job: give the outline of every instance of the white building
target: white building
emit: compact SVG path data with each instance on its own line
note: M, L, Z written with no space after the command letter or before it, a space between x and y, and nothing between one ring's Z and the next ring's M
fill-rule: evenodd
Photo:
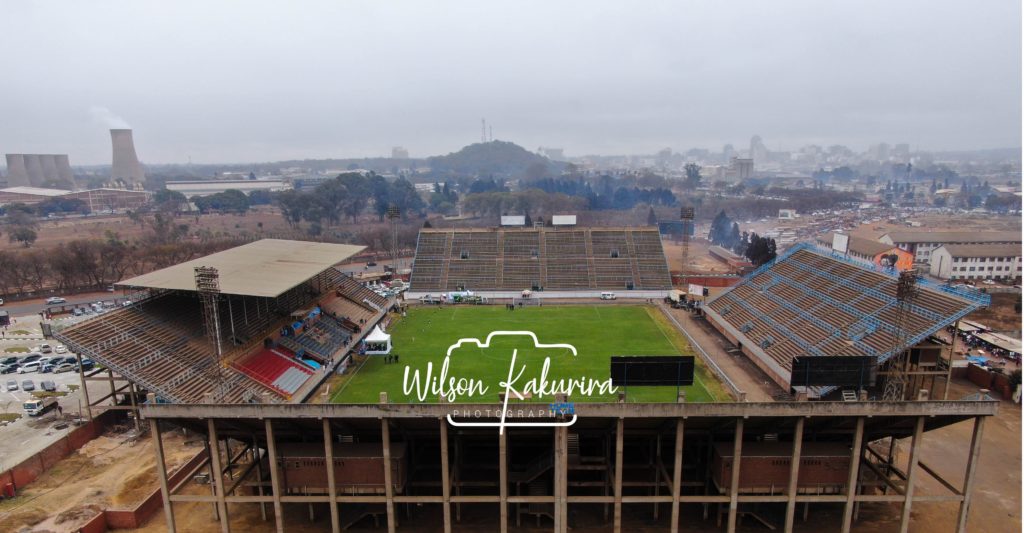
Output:
M231 189L239 190L247 195L255 190L263 190L273 192L287 190L293 187L282 179L265 179L247 180L216 180L194 181L167 181L165 185L168 190L179 192L190 198L194 196L206 196L221 193Z
M897 245L901 249L911 252L914 256L914 263L925 263L930 265L932 261L932 253L941 246L948 245L995 244L1016 244L1019 249L1022 241L1020 232L978 232L956 231L897 231L882 235L878 240L884 243Z
M1017 244L987 244L955 245L941 245L932 254L930 274L941 279L960 280L1008 279L1019 279L1021 275L1021 246Z

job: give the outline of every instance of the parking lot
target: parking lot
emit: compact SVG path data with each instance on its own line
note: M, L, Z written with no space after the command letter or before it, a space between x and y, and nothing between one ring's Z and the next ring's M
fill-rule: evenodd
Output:
M70 392L68 385L80 386L80 379L77 371L72 371L55 374L51 373L30 372L25 374L11 373L0 376L0 386L2 386L0 412L19 412L21 403L33 397L32 392L23 391L22 381L32 381L36 391L42 391L40 383L45 380L54 382L57 392ZM17 384L17 390L8 391L8 382L14 380Z

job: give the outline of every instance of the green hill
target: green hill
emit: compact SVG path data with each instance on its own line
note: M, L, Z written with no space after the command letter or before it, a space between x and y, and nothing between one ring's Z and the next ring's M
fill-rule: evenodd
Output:
M503 177L523 177L530 166L538 164L546 166L546 173L556 175L561 172L564 164L530 152L512 142L492 141L484 143L478 143L467 146L457 152L442 156L435 156L427 159L427 163L434 172L455 174Z

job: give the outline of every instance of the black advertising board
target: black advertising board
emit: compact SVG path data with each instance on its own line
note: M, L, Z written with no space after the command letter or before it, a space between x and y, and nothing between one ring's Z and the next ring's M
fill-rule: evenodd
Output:
M614 386L688 386L694 383L694 356L611 356L611 378Z
M865 387L875 386L877 371L877 359L872 356L801 356L793 358L790 387L808 386Z

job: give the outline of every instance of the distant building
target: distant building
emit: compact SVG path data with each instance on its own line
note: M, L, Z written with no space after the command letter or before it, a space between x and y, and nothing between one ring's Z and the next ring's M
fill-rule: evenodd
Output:
M235 180L213 180L191 181L168 181L165 185L167 190L179 192L190 198L194 196L206 196L221 193L228 190L238 190L249 195L252 191L261 190L273 192L291 189L291 185L282 179Z
M739 158L733 157L730 161L730 172L731 176L738 180L743 180L753 177L754 159L750 158Z
M930 274L941 279L956 280L1008 280L1021 278L1021 246L1017 244L977 244L963 245L949 244L938 247L932 254Z
M106 188L75 191L30 187L11 187L4 189L0 189L0 205L6 205L14 203L33 205L55 198L80 200L84 202L90 212L116 212L139 208L150 201L150 193L146 191Z
M792 209L780 209L778 213L778 220L793 220L799 217L798 216L796 210Z
M510 216L506 215L500 217L500 226L525 226L526 224L525 215L517 215Z
M893 245L849 235L847 249L845 255L850 258L858 260L881 267L894 267L900 271L912 268L913 264L913 255L909 252ZM816 245L820 248L832 250L835 233L829 232L816 238ZM895 261L891 260L895 255Z
M401 146L397 146L392 148L391 159L409 159L409 154L408 150Z
M913 254L915 262L931 264L931 253L942 245L982 244L1016 244L1019 249L1022 241L1020 232L979 232L957 231L897 231L882 235L878 240L883 243L892 244Z
M11 187L23 186L30 187L37 187L48 181L62 181L71 183L73 179L73 174L69 164L69 157L65 154L6 154L7 173L6 180L6 186Z
M749 158L755 160L764 162L769 159L769 151L763 142L761 137L755 134L751 139L750 143Z

